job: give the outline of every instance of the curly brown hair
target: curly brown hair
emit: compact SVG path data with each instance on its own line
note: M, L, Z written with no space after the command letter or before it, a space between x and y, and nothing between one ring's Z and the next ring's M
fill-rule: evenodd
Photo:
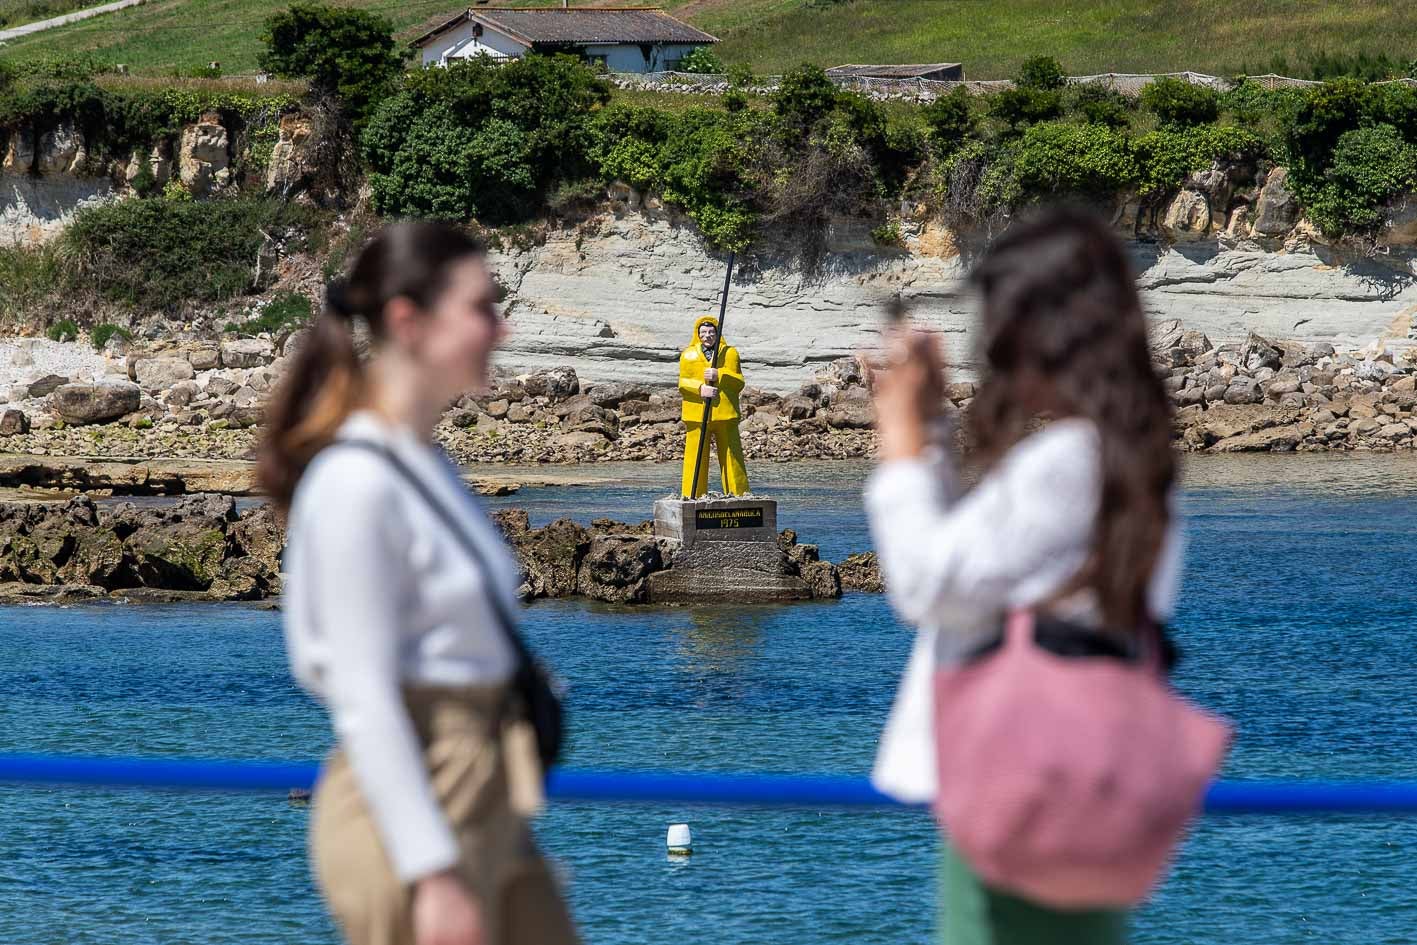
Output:
M987 252L970 276L983 298L983 353L990 371L979 387L970 415L970 433L984 467L992 466L1042 418L1082 417L1093 422L1101 438L1101 496L1090 559L1073 586L1096 591L1105 621L1116 630L1136 628L1149 621L1146 592L1170 519L1168 500L1178 467L1171 443L1172 407L1151 360L1146 323L1133 272L1120 244L1101 220L1078 209L1057 208L1041 212L1009 229Z

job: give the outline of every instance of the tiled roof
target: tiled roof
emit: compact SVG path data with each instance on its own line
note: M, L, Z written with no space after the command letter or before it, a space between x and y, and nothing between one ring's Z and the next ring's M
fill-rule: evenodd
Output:
M716 43L717 38L678 20L657 8L549 8L511 9L480 7L461 13L415 40L413 45L421 45L450 28L469 19L528 44L689 43Z

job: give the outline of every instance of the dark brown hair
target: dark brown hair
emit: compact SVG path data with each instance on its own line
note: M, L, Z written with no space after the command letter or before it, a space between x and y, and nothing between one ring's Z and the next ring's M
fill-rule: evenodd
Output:
M260 484L283 515L288 509L298 481L312 458L331 441L345 418L367 399L366 377L353 340L355 322L362 321L374 342L384 338L383 310L391 300L404 296L423 308L430 307L446 287L449 272L456 263L485 253L483 245L456 227L443 223L407 221L387 225L361 249L347 277L327 285L324 308L298 349L285 376L269 403L257 471Z
M1095 589L1105 621L1115 630L1131 630L1148 621L1147 589L1169 522L1168 496L1177 470L1171 443L1172 407L1151 361L1146 324L1132 270L1117 239L1098 218L1079 210L1061 208L1045 211L1011 228L987 252L970 277L983 296L983 344L989 372L978 391L970 414L971 435L984 465L993 465L1042 417L1091 419L1101 438L1101 493L1091 556L1073 587Z

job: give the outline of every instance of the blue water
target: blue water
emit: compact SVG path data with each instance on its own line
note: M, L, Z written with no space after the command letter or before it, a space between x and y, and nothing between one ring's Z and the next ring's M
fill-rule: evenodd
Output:
M1198 700L1237 719L1241 736L1226 773L1235 778L1417 778L1417 694L1409 636L1417 606L1407 542L1417 523L1417 461L1402 456L1209 458L1192 463L1182 506L1190 534L1185 591L1176 625L1185 656L1177 683ZM850 595L840 602L722 610L625 610L577 602L541 602L527 612L527 633L572 685L572 765L595 767L865 773L909 640L878 596ZM574 910L591 945L628 945L645 941L921 943L932 938L934 830L923 814L581 806L555 807L539 824L540 837L567 875ZM308 810L274 797L0 788L0 943L332 943L338 940L307 879L303 842ZM245 605L98 607L0 609L0 751L300 759L320 756L330 744L324 715L287 680L276 613ZM1190 840L1170 883L1138 918L1137 941L1144 943L1407 943L1417 940L1416 819L1342 817L1206 819ZM781 520L835 558L868 545L859 503L860 464L756 466L757 488L782 500ZM599 468L620 484L528 490L496 504L527 506L538 524L555 517L643 519L653 497L672 488L674 470L650 467ZM681 819L693 826L697 853L685 863L664 855L664 828Z

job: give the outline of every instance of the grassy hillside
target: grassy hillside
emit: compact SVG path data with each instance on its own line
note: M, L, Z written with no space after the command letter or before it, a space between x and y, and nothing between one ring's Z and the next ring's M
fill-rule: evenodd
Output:
M961 61L972 78L1006 77L1029 55L1046 54L1058 58L1070 72L1199 70L1220 73L1267 71L1284 59L1292 73L1314 55L1368 52L1406 62L1417 57L1417 5L1406 0L1257 0L1241 5L1215 0L1151 0L1143 4L1114 0L922 0L660 0L667 9L723 38L722 57L761 72L779 72L804 60L827 66L848 62ZM6 58L90 52L152 74L220 61L227 73L255 71L260 25L267 15L287 5L283 0L156 0L146 5L12 42L0 52ZM337 0L338 4L387 14L399 29L409 31L462 5L456 0ZM544 0L496 0L504 5L553 5ZM622 0L594 0L604 6Z

